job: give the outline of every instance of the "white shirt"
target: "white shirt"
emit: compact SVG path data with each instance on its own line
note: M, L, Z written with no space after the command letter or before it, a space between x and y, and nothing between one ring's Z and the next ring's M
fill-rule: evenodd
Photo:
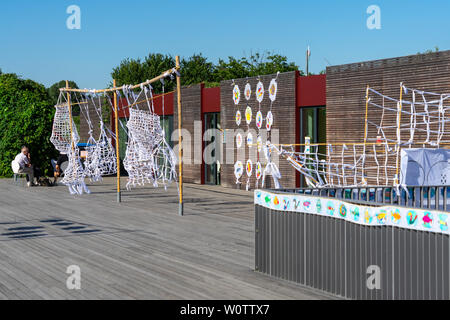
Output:
M21 152L15 157L15 161L19 164L21 169L24 169L29 162L29 161L28 157Z

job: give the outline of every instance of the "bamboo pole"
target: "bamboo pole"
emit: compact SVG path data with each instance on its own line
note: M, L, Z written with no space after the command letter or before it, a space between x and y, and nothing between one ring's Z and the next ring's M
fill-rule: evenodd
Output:
M362 142L356 143L349 142L347 143L320 143L300 144L273 144L271 145L278 146L292 147L295 146L329 146L327 145L336 146L344 146L342 145L350 146L354 146L352 145L359 146L364 146L364 144L368 146L377 145L395 145L398 143L394 142L386 142L388 143L380 142L365 142L367 143ZM258 146L256 145L258 144L254 143L252 144L248 144L248 146Z
M178 127L179 137L178 141L179 149L179 215L182 216L184 215L183 190L183 160L182 137L182 131L181 133L182 124L181 91L181 78L177 73L177 94L178 116ZM176 69L179 70L180 68L180 61L179 56L176 56Z
M397 147L396 166L396 173L395 184L397 184L398 185L400 177L399 176L399 165L400 158L399 153L400 155L401 133L401 118L402 108L403 88L403 83L400 83L400 97L399 102L398 119L398 123L397 127L398 133L397 131L398 136Z
M369 97L369 85L367 85L366 92L366 98L365 96L366 102L365 119L365 123L364 142L364 149L363 153L365 156L367 140L368 136L368 117ZM365 171L365 159L363 159L362 172L362 179L363 184L365 183L365 179L364 175Z
M121 194L120 173L120 160L119 139L119 119L118 110L117 97L117 93L118 92L114 91L114 103L115 125L115 130L116 140L115 138L116 146L116 152L117 180L117 202L120 203L121 201ZM113 86L116 87L116 81L114 78L113 82Z
M103 89L99 90L77 89L64 88L60 88L60 91L86 93L91 93L89 92L96 93L115 92L116 90L120 90L124 87L117 87L113 83L113 88ZM168 70L163 73L160 75L152 79L142 83L129 87L132 89L141 88L139 87L144 86L158 81L168 76L172 73L174 69L178 71L180 68L179 64L178 66L177 66L173 69Z
M70 135L72 152L74 152L75 148L73 137L73 120L71 102L71 97L70 92L67 92L67 101L68 105L69 117ZM66 80L66 88L69 89L69 82L70 81Z

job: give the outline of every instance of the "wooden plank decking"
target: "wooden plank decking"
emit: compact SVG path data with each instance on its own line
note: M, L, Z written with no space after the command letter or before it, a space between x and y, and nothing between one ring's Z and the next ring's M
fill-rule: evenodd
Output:
M71 196L63 186L51 188L40 187L31 189L13 185L9 179L0 180L0 299L274 299L325 299L329 297L288 282L273 279L253 271L254 239L252 193L209 186L187 185L185 189L186 201L184 218L177 215L176 188L171 188L166 192L162 189L145 188L123 193L123 204L116 204L113 179L106 179L103 184L91 186L92 194L79 197ZM81 290L68 290L66 286L66 268L71 265L78 265L81 269Z

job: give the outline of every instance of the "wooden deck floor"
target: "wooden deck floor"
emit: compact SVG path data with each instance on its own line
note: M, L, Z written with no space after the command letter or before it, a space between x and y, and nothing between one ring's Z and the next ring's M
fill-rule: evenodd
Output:
M185 187L186 201L184 218L177 215L178 206L175 187L166 192L162 189L145 188L123 193L123 204L115 203L114 179L106 179L103 184L91 186L92 194L79 197L71 196L64 186L49 188L26 188L12 185L10 179L0 180L0 299L250 299L325 299L329 297L288 282L272 279L253 271L253 257L254 243L252 194L218 187L191 185ZM81 290L68 290L66 286L66 268L71 265L78 265L81 269Z

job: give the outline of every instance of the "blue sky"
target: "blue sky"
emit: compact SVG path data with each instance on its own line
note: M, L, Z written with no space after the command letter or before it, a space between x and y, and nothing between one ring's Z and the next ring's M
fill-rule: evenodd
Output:
M144 57L150 52L158 52L184 56L200 53L214 61L231 55L238 57L257 51L271 50L284 55L304 69L306 47L311 46L311 72L321 72L329 63L333 65L413 54L438 46L442 50L450 50L450 20L448 16L450 1L390 0L317 0L313 1L287 0L270 1L236 0L219 1L183 0L160 1L150 0L107 1L83 0L43 0L37 1L23 0L19 1L2 1L0 5L0 68L5 72L13 72L42 83L47 86L64 79L74 80L82 88L103 88L109 82L112 68L120 63L121 59ZM381 30L370 30L366 27L367 7L375 4L381 8ZM81 8L81 30L66 29L67 7L73 4Z

